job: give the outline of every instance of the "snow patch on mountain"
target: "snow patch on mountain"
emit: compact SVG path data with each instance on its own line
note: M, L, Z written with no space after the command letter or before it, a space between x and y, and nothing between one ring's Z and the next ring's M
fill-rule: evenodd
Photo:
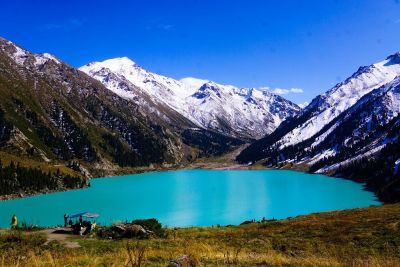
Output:
M305 101L307 102L304 102L297 105L302 109L303 109L309 105L309 102Z
M187 77L180 80L180 82L184 84L186 87L191 89L192 90L196 90L206 83L211 82L208 80L200 79L191 77Z
M311 165L325 158L330 157L336 155L337 151L334 149L329 149L317 154L313 157L306 163L309 165Z
M314 172L317 173L325 173L338 169L341 165L344 166L354 161L362 159L362 158L371 156L378 152L385 147L385 145L381 145L379 146L374 148L363 154L360 154L351 158L345 160L341 162L333 164L333 165L326 166Z
M17 64L22 65L23 65L28 56L25 50L24 50L17 46L15 46L15 51L12 55L13 60L14 59Z
M317 146L319 144L330 134L338 127L340 126L340 122L337 122L326 131L317 137L316 137L314 142L312 143L311 148L313 148Z
M394 175L396 175L399 169L400 163L400 158L396 160L394 168Z
M55 63L60 64L60 62L57 58L52 55L48 53L44 53L42 54L36 54L34 55L35 59L35 66L40 66L44 64L50 60L54 61Z

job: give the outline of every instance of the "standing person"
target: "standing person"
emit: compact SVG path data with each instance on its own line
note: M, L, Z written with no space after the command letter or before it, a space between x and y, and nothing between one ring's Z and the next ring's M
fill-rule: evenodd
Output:
M80 224L82 224L83 223L83 219L82 215L80 215L79 220Z
M18 220L15 214L12 216L11 223L11 227L12 229L16 229L18 225Z
M68 214L64 214L64 227L67 227L68 225L68 216L69 218Z

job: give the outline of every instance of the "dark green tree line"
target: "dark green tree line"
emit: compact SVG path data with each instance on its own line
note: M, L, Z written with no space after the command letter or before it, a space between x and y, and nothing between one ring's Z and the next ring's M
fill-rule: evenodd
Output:
M9 165L5 166L4 167L0 160L0 195L4 195L13 194L21 192L37 192L45 190L57 190L65 188L68 189L85 187L86 180L77 176L61 174L59 170L55 173L51 172L45 172L38 168L24 167L11 161Z

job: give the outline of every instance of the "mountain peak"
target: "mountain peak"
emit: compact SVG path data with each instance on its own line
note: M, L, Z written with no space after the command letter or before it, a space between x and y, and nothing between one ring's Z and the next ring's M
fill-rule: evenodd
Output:
M390 60L388 61L392 64L400 64L400 52L396 52L396 53L391 55L386 58L386 60Z
M125 56L121 57L120 57L109 59L103 62L113 62L122 64L131 65L135 65L135 62L133 61L129 58Z
M115 73L119 75L128 76L134 73L144 72L144 70L138 65L133 61L127 57L119 57L115 58L109 59L103 61L99 61L91 62L78 69L88 74L91 73L96 73L100 72L104 73L111 72Z
M398 58L400 58L400 52L397 52L387 57L387 59Z
M111 69L120 69L132 67L137 65L136 63L127 57L116 57L118 58L114 58L103 61L102 64L107 66Z
M107 68L111 70L111 71L115 71L120 72L121 70L125 70L134 67L138 67L138 66L135 62L128 58L129 57L123 56L125 57L120 57L109 59L99 62L95 61L95 62L88 63L87 65L83 66L80 68L78 68L82 70L87 69L99 68L99 69L103 68Z

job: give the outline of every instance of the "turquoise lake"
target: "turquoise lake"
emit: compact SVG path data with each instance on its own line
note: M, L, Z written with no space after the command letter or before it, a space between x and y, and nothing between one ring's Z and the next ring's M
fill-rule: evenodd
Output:
M346 180L320 175L284 170L258 170L254 171L236 170L182 170L176 171L147 173L91 180L91 188L35 196L19 199L0 202L0 228L9 227L11 217L15 212L20 222L24 221L43 226L54 226L63 224L63 217L64 213L72 214L86 211L101 214L97 221L102 224L141 218L156 218L164 225L169 227L178 226L203 226L237 224L249 219L274 218L279 219L317 212L337 210L381 204L375 197L373 193L363 190L363 185Z

